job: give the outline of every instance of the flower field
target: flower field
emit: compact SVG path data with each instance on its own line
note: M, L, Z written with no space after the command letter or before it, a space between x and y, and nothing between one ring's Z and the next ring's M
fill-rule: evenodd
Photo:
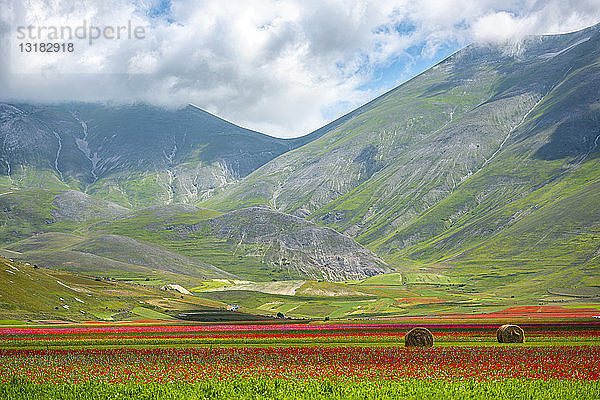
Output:
M554 346L548 347L449 347L422 349L409 349L401 347L300 347L169 349L118 349L48 350L0 350L0 375L5 381L17 376L28 381L41 383L90 382L192 382L209 379L254 378L267 376L275 379L360 380L367 381L421 379L452 380L456 379L493 380L514 378L525 379L575 379L596 380L600 379L600 346Z
M453 393L452 398L495 398L508 395L517 398L598 398L600 394L600 329L596 323L580 324L526 324L526 344L500 345L494 342L496 325L438 325L429 327L434 333L436 345L432 348L404 348L403 337L410 327L391 324L299 325L198 325L35 327L17 327L0 329L0 398L191 398L421 398Z
M0 346L7 348L36 348L86 346L126 346L133 345L156 346L166 345L191 346L280 346L351 345L361 346L370 345L384 345L389 346L402 345L404 335L414 325L396 324L352 324L320 325L298 324L260 325L172 325L87 326L67 327L17 327L0 329ZM566 345L570 344L591 345L600 344L600 323L554 324L520 324L526 331L528 343L532 345ZM426 324L421 326L429 327L432 331L438 346L471 346L477 344L496 345L496 330L499 324Z

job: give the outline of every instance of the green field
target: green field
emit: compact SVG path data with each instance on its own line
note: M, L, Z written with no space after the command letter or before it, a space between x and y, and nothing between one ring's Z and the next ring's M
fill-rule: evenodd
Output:
M398 383L376 382L291 381L287 380L245 379L238 379L227 381L214 381L189 384L184 383L106 384L46 384L22 383L17 380L13 383L0 383L0 398L17 399L44 400L50 398L57 400L104 400L121 398L140 399L168 399L177 400L185 398L189 400L222 399L331 399L341 400L350 399L432 399L494 399L505 398L528 400L539 398L556 400L571 399L597 399L600 395L600 386L599 382L583 381L533 381L513 380L502 382L456 382L412 380Z

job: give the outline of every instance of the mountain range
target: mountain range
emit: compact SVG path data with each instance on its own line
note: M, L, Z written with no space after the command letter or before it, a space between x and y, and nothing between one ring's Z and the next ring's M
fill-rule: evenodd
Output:
M278 139L234 125L191 105L175 111L142 104L0 104L0 210L0 253L11 258L93 276L106 276L127 281L172 282L189 288L211 279L266 281L309 279L341 282L397 273L449 284L457 296L476 291L484 297L539 299L550 296L600 295L600 26L567 34L529 37L518 43L499 45L471 44L421 74L311 134L295 139Z

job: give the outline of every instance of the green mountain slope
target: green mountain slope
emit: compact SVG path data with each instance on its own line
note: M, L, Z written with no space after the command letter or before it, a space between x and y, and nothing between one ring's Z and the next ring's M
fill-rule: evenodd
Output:
M402 269L428 265L452 274L468 276L489 287L507 285L505 291L537 287L527 282L538 277L539 290L559 285L584 287L598 281L598 215L600 208L594 189L600 174L598 164L600 129L600 39L599 26L570 34L528 38L518 47L503 46L495 48L469 46L417 77L359 109L336 128L304 146L281 155L203 204L224 211L242 206L260 204L298 215L345 233ZM498 267L498 272L490 273L490 266Z
M156 285L175 283L192 288L207 279L233 279L272 280L306 278L337 280L356 279L391 271L383 260L348 237L300 218L260 208L245 209L226 214L185 204L156 206L134 212L104 200L100 200L73 190L63 191L43 189L4 188L0 196L0 205L4 211L0 216L0 254L22 261L84 274Z
M22 321L35 321L39 322L58 321L122 320L127 319L174 319L156 304L173 304L176 308L179 303L182 310L192 308L180 301L181 295L170 292L141 286L135 286L101 280L90 279L83 276L25 264L0 257L0 319L2 323ZM215 301L211 304L219 305Z
M91 225L124 218L133 212L118 205L71 190L64 191L24 188L0 188L0 246L4 255L22 261L95 276L105 276L127 280L143 280L147 278L153 281L190 285L203 279L218 278L232 278L232 275L200 260L195 260L173 252L159 245L146 244L125 236L109 235L87 235L87 228ZM196 207L172 206L179 211ZM209 215L218 215L219 213L209 211Z
M55 232L49 232L33 236L5 247L14 259L74 272L84 273L90 276L106 276L123 280L131 280L142 281L146 279L175 283L189 286L204 279L219 278L235 278L234 276L210 265L170 251L161 246L147 244L125 236L113 235L81 236Z
M386 262L351 239L332 230L296 217L264 208L247 208L220 215L213 211L197 208L176 206L168 207L163 206L140 211L128 217L91 226L90 233L95 235L109 233L115 235L128 236L145 242L158 244L172 251L207 263L242 278L261 281L306 278L334 280L358 279L391 271Z
M38 233L51 231L60 232L70 232L81 226L97 221L121 217L130 213L130 210L108 201L98 199L80 192L69 190L64 191L48 189L0 186L0 243L5 244L12 243Z

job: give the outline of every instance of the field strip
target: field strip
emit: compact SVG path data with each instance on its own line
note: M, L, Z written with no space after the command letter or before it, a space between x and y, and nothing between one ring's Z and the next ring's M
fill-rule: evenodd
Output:
M0 251L3 251L8 252L13 254L22 255L23 253L16 251L5 249L0 249Z

